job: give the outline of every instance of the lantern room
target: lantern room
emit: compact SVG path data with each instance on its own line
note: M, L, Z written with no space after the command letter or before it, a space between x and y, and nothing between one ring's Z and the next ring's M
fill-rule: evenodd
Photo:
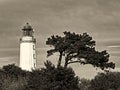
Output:
M29 24L30 23L26 23L26 27L25 25L22 30L23 30L23 36L33 36L33 32L34 34L33 29Z

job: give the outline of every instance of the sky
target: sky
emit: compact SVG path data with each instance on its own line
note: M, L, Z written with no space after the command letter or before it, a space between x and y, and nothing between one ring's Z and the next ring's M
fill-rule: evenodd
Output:
M33 26L35 33L34 37L35 36L37 40L36 49L37 47L37 67L39 68L43 67L45 60L49 60L53 62L55 64L57 63L58 55L54 55L53 57L47 58L46 57L46 51L49 50L49 46L46 46L46 39L52 35L63 35L64 30L65 31L69 31L74 32L81 34L85 32L87 32L96 42L96 48L98 51L107 50L110 55L110 61L112 61L116 63L116 69L114 70L120 70L120 17L120 0L0 0L0 68L1 66L9 64L14 63L19 66L19 39L21 38L22 34L22 29L26 22L28 22ZM74 64L70 66L75 70L76 75L80 76L82 78L92 78L100 71L90 65L82 66L78 64Z

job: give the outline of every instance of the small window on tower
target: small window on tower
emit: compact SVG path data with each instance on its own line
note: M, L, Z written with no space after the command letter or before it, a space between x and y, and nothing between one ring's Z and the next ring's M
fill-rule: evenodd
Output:
M36 68L36 64L34 62L34 68Z
M36 59L36 55L34 54L33 53L33 58Z
M33 45L33 50L35 50L35 45Z

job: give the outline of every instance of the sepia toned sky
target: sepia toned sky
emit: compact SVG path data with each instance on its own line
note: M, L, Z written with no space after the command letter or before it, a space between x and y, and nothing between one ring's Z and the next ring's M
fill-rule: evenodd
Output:
M78 33L82 33L86 32L90 34L96 42L96 47L98 51L107 50L110 54L110 61L112 61L116 63L116 70L120 70L120 17L120 0L0 0L0 66L6 65L12 63L16 63L14 64L19 65L19 40L22 34L22 27L26 24L24 23L29 22L33 27L35 32L35 36L37 40L37 46L36 44L37 52L37 65L39 68L42 67L45 60L50 60L55 64L56 64L57 58L58 55L54 55L56 56L50 58L46 58L46 52L49 48L49 47L45 45L45 40L46 42L47 38L54 34L63 35L64 30L65 31L69 31ZM72 66L78 76L86 78L93 78L99 70L97 70L91 66L87 65L86 66L82 66L78 64L74 64L70 66Z

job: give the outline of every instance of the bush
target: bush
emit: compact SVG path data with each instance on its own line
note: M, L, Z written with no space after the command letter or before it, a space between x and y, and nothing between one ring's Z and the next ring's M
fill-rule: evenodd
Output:
M77 76L76 78L74 71L70 68L62 68L64 67L55 68L55 67L51 62L47 61L45 64L46 68L42 68L41 70L35 70L31 73L30 78L28 82L27 90L79 90L78 86L79 80Z
M89 90L120 90L120 72L109 72L105 73L100 73L92 80L91 81L91 86Z
M0 71L0 90L25 90L25 86L27 85L28 75L29 77L29 72L21 70L22 69L18 67L13 64L4 66L3 67Z

